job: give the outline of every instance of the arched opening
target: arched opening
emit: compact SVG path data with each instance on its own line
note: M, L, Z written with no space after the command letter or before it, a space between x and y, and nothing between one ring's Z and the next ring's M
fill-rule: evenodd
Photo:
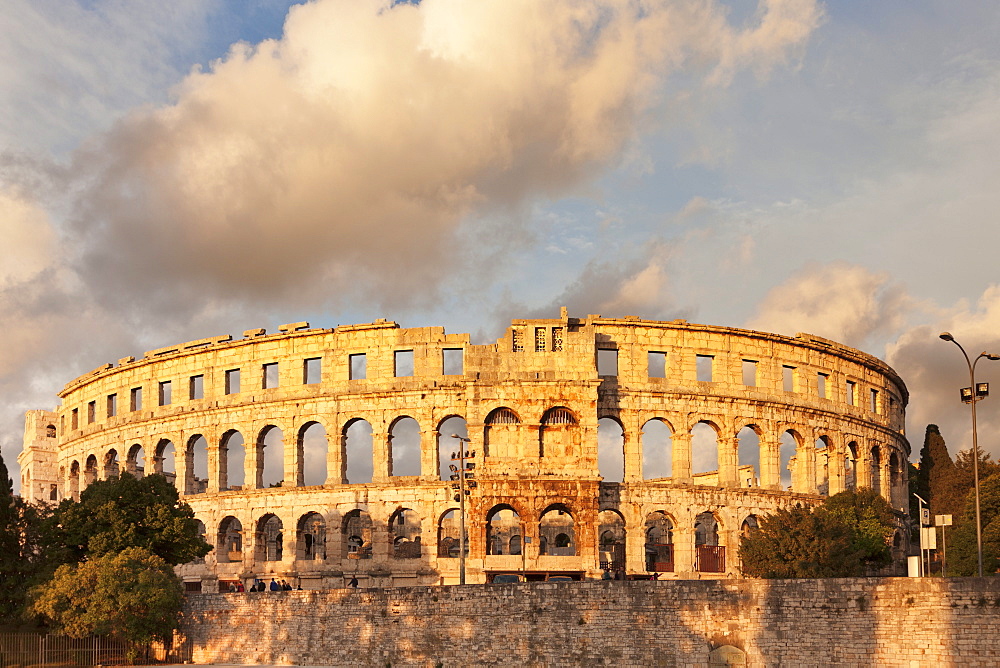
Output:
M870 475L871 479L871 489L877 493L883 494L881 476L881 456L879 446L873 446L870 451L871 457Z
M741 472L738 477L739 481L749 480L749 486L758 486L760 478L760 429L755 425L746 425L737 433L738 449L738 464L741 468ZM751 467L750 476L745 476L742 471L743 467Z
M225 464L220 481L220 489L238 490L243 488L245 484L246 450L244 439L241 433L235 430L228 430L223 436L220 442L220 458Z
M56 438L57 434L57 431L54 425L51 424L46 426L46 438Z
M605 417L598 421L597 437L598 447L598 460L599 472L605 482L621 482L624 478L625 455L624 450L624 431L620 423L613 418Z
M256 447L257 452L256 463L256 488L263 488L282 487L284 483L284 440L282 430L274 425L270 425L263 428L258 436Z
M540 516L539 526L540 546L540 554L555 556L576 556L576 549L574 526L574 521L572 515L566 506L562 504L552 504Z
M486 528L487 554L492 555L499 555L508 554L512 536L522 536L521 520L515 510L507 504L493 507L486 515L487 524Z
M647 480L668 478L672 476L672 435L669 425L663 420L655 418L646 422L641 428L641 439L643 478Z
M720 524L714 514L706 511L697 515L694 527L696 552L695 557L695 570L699 572L716 573L725 572L725 547L719 544Z
M457 435L463 438L468 438L467 424L464 418L457 416L450 416L441 422L438 427L438 435L437 442L438 452L439 472L441 480L450 480L451 472L450 467L453 463L452 454L457 452L461 444L453 435Z
M645 560L647 572L674 572L674 561L673 536L674 524L665 511L654 511L647 516L644 526L645 538Z
M187 469L185 494L200 494L207 491L208 481L208 442L201 434L192 436L188 441L186 465Z
M196 529L198 537L207 542L206 538L207 534L207 529L204 523L200 520L195 519ZM204 563L204 556L200 556L202 557L197 557L189 563Z
M797 459L796 455L798 447L801 441L801 437L793 430L789 429L782 433L780 439L780 453L779 462L780 466L779 471L781 488L787 490L792 490L794 483L794 470L797 465Z
M139 478L143 478L145 471L145 451L141 444L136 443L129 448L126 460L126 471L134 477Z
M346 457L345 469L347 481L353 484L371 483L374 470L372 428L368 422L362 419L353 419L345 425L343 433L345 441L344 450Z
M501 458L521 457L521 448L519 439L520 425L520 419L510 408L497 408L489 413L484 424L484 447L486 456Z
M829 463L833 448L831 447L829 437L825 436L820 436L815 442L815 464L816 486L818 494L829 495Z
M413 417L399 417L391 424L389 432L389 471L391 476L419 476L421 472L421 454L420 450L421 432L419 424Z
M74 460L71 464L68 483L68 487L71 497L75 500L79 501L81 468L79 462Z
M271 513L263 515L258 521L255 544L256 548L255 561L275 562L283 560L283 524L279 517Z
M241 522L233 516L227 516L220 523L217 535L216 548L217 562L222 563L234 563L243 561L243 530Z
M308 486L321 485L327 481L327 440L325 428L319 422L308 422L299 429L297 441L299 469L298 478L302 485Z
M539 434L539 456L548 457L562 457L571 456L579 453L579 431L577 417L566 407L556 407L547 411L542 418Z
M891 452L889 459L889 476L890 474L889 487L887 497L901 484L902 470L899 463L900 459L895 452Z
M97 480L98 472L98 468L97 459L95 455L92 454L87 457L84 472L84 482L88 486Z
M845 454L845 485L846 489L856 489L857 485L857 463L858 445L855 441L851 441L847 446Z
M391 542L393 559L416 559L421 557L421 518L413 509L399 508L392 515L389 520L389 537Z
M692 466L692 474L695 478L695 484L717 484L718 460L718 439L719 431L715 424L708 421L699 421L691 430L692 438L691 442L692 452L691 456ZM697 477L703 474L715 474L717 481L699 481Z
M370 516L365 510L355 509L345 515L342 528L342 553L345 558L352 559L370 559L372 555L372 521Z
M105 455L104 460L103 473L102 477L105 479L113 478L117 478L120 472L120 468L118 454L116 449L110 449Z
M298 538L297 551L297 559L305 561L324 561L326 557L326 522L322 515L316 512L310 512L300 518L297 529Z
M749 536L751 533L759 528L758 518L754 515L750 515L742 522L740 532L742 536Z
M624 518L616 510L602 510L598 515L598 542L600 569L612 571L624 571L626 563L626 535Z
M438 558L456 558L459 556L460 544L460 522L459 511L456 509L451 509L442 514L438 527ZM468 555L469 545L466 533L465 549L466 555Z
M175 453L175 449L174 445L170 440L162 439L158 443L155 451L153 465L154 473L162 474L171 484L176 484Z

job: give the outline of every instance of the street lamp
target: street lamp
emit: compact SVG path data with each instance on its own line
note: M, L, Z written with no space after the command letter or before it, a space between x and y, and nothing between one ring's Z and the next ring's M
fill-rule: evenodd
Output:
M450 466L453 472L451 476L452 480L458 479L458 485L452 484L453 489L458 488L457 500L460 505L459 513L460 519L459 552L460 584L466 584L466 531L465 508L465 497L469 493L466 487L466 478L474 477L472 471L474 464L466 464L466 457L475 457L475 451L470 453L465 450L465 444L470 443L471 439L454 434L450 437L459 440L459 450L457 454L453 452L451 460L459 462L457 472L454 465ZM475 487L475 481L470 481L469 487Z
M914 492L913 496L917 498L919 510L918 526L920 553L920 576L922 577L926 575L929 568L925 570L924 559L925 542L924 537L925 534L924 529L925 522L924 515L924 506L925 504L929 506L928 502Z
M988 395L988 383L975 383L975 367L980 359L1000 360L1000 355L982 352L972 361L965 350L954 338L949 332L943 332L938 336L943 340L952 342L960 349L967 363L970 375L970 387L961 389L961 395L963 403L969 403L971 407L975 500L978 572L979 577L983 577L982 536L980 510L980 496L978 466L979 455L977 439L976 403Z

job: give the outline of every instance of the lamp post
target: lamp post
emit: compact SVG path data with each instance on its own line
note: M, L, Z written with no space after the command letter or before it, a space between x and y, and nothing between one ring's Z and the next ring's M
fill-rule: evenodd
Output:
M983 562L980 508L980 496L978 466L979 455L977 439L976 408L976 403L988 395L988 383L982 383L977 385L975 381L975 367L980 359L1000 360L1000 355L982 352L972 361L965 350L953 337L949 332L943 332L938 336L943 340L952 342L960 349L967 363L970 375L970 387L961 389L962 402L971 404L973 456L976 523L978 576L983 577Z
M918 499L919 516L918 519L918 529L920 552L920 576L922 577L926 575L929 569L925 569L924 558L924 543L924 506L925 504L929 505L924 499L915 493L913 493L913 496Z
M469 493L466 487L466 476L472 477L473 474L466 472L467 465L465 460L467 456L474 457L475 453L468 453L465 449L465 444L471 442L471 439L454 434L451 436L459 441L459 450L456 457L454 452L451 459L459 462L457 474L459 492L457 496L460 505L459 512L460 521L459 552L460 584L466 584L466 530L465 507L465 497ZM469 486L475 485L473 480ZM457 476L453 473L452 480ZM452 466L452 471L456 467Z

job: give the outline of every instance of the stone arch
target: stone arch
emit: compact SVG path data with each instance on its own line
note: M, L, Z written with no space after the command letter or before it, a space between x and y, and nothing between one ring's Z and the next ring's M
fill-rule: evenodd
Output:
M139 478L144 476L146 465L146 460L145 451L143 445L139 443L135 443L129 447L126 459L126 471L134 477Z
M721 573L726 571L726 561L725 546L721 544L720 538L723 527L718 515L710 511L703 511L696 516L694 524L695 542L695 570L699 572Z
M244 540L242 523L234 516L226 516L219 524L216 541L216 558L219 563L228 563L241 562L243 558Z
M394 418L389 427L388 436L389 475L394 476L419 476L421 472L421 429L417 420L409 415L404 415Z
M266 488L281 487L285 485L284 474L284 438L283 431L276 425L270 424L263 427L258 433L255 445L255 488Z
M539 554L555 556L575 556L577 552L576 545L574 519L570 510L564 503L550 504L539 516Z
M857 466L859 447L857 441L851 440L845 447L845 489L857 489Z
M644 525L645 545L645 562L647 571L654 572L674 572L674 553L673 534L675 527L674 521L666 511L658 510L649 513L646 517Z
M297 537L296 558L303 561L325 561L327 555L326 546L327 526L326 521L320 513L312 511L302 515L297 524Z
M438 523L437 553L439 558L458 558L460 548L460 524L459 509L453 508L447 510L441 514ZM465 549L467 555L469 548L468 536L466 533Z
M752 513L745 518L741 524L740 531L741 536L746 536L759 528L759 522L757 516Z
M457 435L463 438L468 438L468 428L466 420L460 415L448 415L439 422L437 428L437 457L440 480L450 480L452 460L451 455L457 451L460 444L452 435Z
M623 482L625 472L625 436L624 429L620 421L614 417L607 416L599 419L597 430L598 456L598 466L599 472L605 482Z
M208 440L201 434L194 434L187 440L185 464L186 465L184 494L197 494L206 493L208 486Z
M120 472L120 464L117 450L112 448L105 453L103 465L102 478L106 479L118 477Z
M899 487L901 485L903 468L900 465L900 458L894 450L890 454L888 463L889 473L889 493L885 494L892 504L891 497Z
M46 438L57 438L57 431L55 425L51 424L48 424L45 429L46 429Z
M669 478L673 475L673 428L669 421L661 417L652 417L642 425L640 433L642 456L642 477L647 480Z
M176 471L175 464L175 446L171 440L164 438L159 440L154 450L153 467L153 472L164 475L171 483L175 482Z
M236 428L225 431L220 440L220 450L219 454L220 464L220 490L231 490L242 489L246 484L246 450L244 436Z
M598 515L598 539L599 567L604 570L615 571L624 571L626 566L626 541L627 537L625 520L619 511L612 509L604 509Z
M360 418L352 418L345 423L342 431L344 472L347 481L352 484L363 484L372 482L374 466L373 428L367 420Z
M870 485L871 489L880 494L886 496L882 490L881 459L881 450L879 444L875 444L870 449L870 464L869 469Z
M579 423L576 414L568 408L563 406L557 406L546 411L541 420L539 431L539 456L548 457L562 457L571 456L580 452L580 436Z
M280 518L272 513L267 513L258 519L256 524L255 541L255 563L283 561L284 553L284 545L283 524Z
M407 508L397 508L389 518L389 536L392 557L398 559L413 559L421 557L421 535L422 529L420 515L414 510Z
M302 425L298 430L296 440L297 456L296 486L312 486L324 484L328 479L327 462L327 454L328 446L326 430L323 424L315 420L310 420Z
M499 407L491 411L484 422L484 454L489 457L510 458L521 456L521 445L519 439L521 424L520 418L512 409L505 407Z
M794 428L787 428L780 434L779 461L780 486L784 490L791 490L800 491L797 484L797 475L799 464L798 453L804 441L800 432Z
M832 441L828 435L820 435L815 442L815 483L817 492L822 495L828 495L830 490L830 464L834 450Z
M490 509L486 515L486 554L491 555L508 554L511 537L515 535L523 535L523 529L520 516L514 508L507 504L498 504Z
M71 496L74 500L79 500L81 472L81 467L79 461L73 460L70 465L69 480L68 488Z
M747 423L736 433L737 445L737 462L739 467L751 466L752 470L751 486L757 487L760 483L762 463L761 452L761 438L763 434L762 428L754 423ZM744 480L742 473L738 478Z
M372 555L373 522L368 512L362 509L353 509L344 515L342 526L342 552L343 558L354 559L370 559Z
M96 455L91 454L85 459L84 480L85 484L88 486L97 480L98 476L98 464Z
M204 522L199 519L195 519L196 525L196 532L199 538L200 538L207 543L206 537L207 535L207 528ZM205 562L204 556L194 558L190 563L200 564ZM212 549L215 549L213 544Z
M691 470L697 484L699 474L707 474L716 473L716 482L710 482L706 484L718 484L719 456L719 437L721 433L721 429L717 423L710 419L703 419L696 422L690 430L691 438Z

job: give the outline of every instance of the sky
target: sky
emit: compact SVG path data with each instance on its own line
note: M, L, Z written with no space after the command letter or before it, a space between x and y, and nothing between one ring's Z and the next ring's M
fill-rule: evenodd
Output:
M421 0L318 0L302 3L274 0L4 0L0 15L0 451L12 471L22 444L24 410L55 407L65 382L105 363L178 342L303 320L321 328L388 318L405 327L440 325L485 344L500 336L511 318L604 314L820 335L859 348L892 364L911 390L906 430L916 458L927 423L938 424L952 452L972 446L969 412L957 397L969 374L960 350L936 336L950 330L970 353L1000 352L1000 276L994 260L1000 236L1000 6L994 3L898 0L871 3L842 0ZM1000 456L1000 384L979 407L980 447ZM1000 364L983 360L976 380L997 382Z

